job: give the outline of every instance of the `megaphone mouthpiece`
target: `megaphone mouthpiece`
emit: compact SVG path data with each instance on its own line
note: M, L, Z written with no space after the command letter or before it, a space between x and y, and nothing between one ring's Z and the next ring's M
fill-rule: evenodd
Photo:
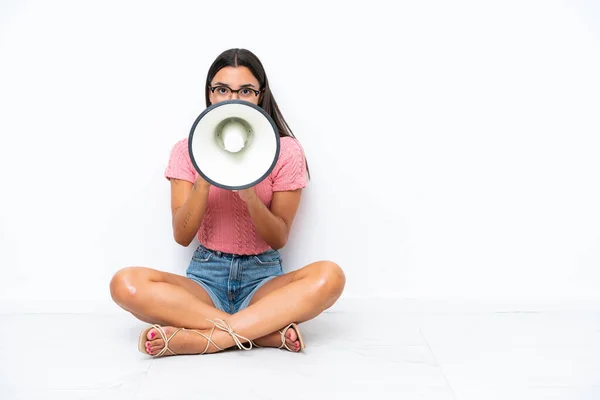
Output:
M220 128L216 136L220 138L221 144L225 150L232 153L236 153L242 150L247 144L249 136L249 129L245 126L243 122L237 119L233 119L229 120L226 120Z

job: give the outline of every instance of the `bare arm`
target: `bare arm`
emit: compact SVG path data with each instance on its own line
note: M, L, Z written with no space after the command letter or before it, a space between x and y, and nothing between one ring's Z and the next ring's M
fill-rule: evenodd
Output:
M171 203L173 234L176 242L183 246L187 246L192 242L200 227L206 210L210 185L199 176L194 184L185 180L171 179Z
M259 236L272 248L277 250L285 246L288 239L290 230L298 208L301 197L302 189L291 191L274 192L270 209L268 209L256 194L253 188L239 191L240 196L246 203L250 216Z

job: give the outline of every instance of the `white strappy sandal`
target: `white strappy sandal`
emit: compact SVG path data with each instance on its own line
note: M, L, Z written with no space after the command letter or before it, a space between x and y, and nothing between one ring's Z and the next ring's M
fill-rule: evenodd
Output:
M302 335L297 324L296 323L292 323L283 329L279 331L281 333L282 345L278 347L280 349L284 347L288 350L294 352L296 352L295 350L291 349L287 346L285 334L289 328L293 328L295 331L297 335L297 340L299 341L300 347L298 351L297 352L299 352L305 349L305 343Z
M236 345L239 349L248 350L252 349L252 341L240 335L236 334L228 323L220 319L208 320L214 324L208 336L196 330L183 328L179 328L173 332L173 333L168 339L166 333L160 325L155 324L143 330L139 336L138 345L138 350L145 355L149 355L145 348L145 344L150 340L147 338L148 332L152 329L156 329L164 342L164 347L161 351L154 355L151 356L155 358L163 356L167 351L171 353L167 355L178 355L169 348L168 344L179 331L184 331L193 332L205 338L207 342L205 349L199 354L205 354L211 344L220 350L224 350L213 341L212 337L215 327L227 332L232 336ZM248 343L248 347L244 346L241 339Z
M296 323L292 323L287 326L278 332L282 335L281 336L282 344L277 349L281 349L285 347L288 351L293 352L299 352L305 349L305 343L303 337L297 324ZM291 348L287 345L286 340L285 334L290 327L294 329L297 335L297 339L300 343L300 347L297 351ZM252 342L255 347L262 347L255 344L257 343Z

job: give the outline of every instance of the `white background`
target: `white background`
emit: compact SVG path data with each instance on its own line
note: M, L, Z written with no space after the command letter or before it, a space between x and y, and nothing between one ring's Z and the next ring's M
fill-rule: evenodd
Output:
M196 242L184 249L172 240L168 181L162 177L172 144L187 136L195 117L205 108L203 86L208 68L218 53L234 46L253 50L263 62L280 108L305 149L313 178L305 192L289 243L282 252L288 271L322 258L337 261L348 275L344 298L385 297L429 299L598 298L600 281L600 8L592 1L317 2L233 1L229 2L27 1L3 0L0 5L0 310L44 311L118 310L109 297L109 279L120 267L141 265L183 274Z

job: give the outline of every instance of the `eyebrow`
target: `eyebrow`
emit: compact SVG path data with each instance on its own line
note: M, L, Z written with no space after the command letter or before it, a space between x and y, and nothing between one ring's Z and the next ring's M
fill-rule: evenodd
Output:
M222 82L217 82L213 85L216 86L225 86L230 88L231 87L227 84ZM240 88L249 87L256 87L252 84L244 84L240 86Z

